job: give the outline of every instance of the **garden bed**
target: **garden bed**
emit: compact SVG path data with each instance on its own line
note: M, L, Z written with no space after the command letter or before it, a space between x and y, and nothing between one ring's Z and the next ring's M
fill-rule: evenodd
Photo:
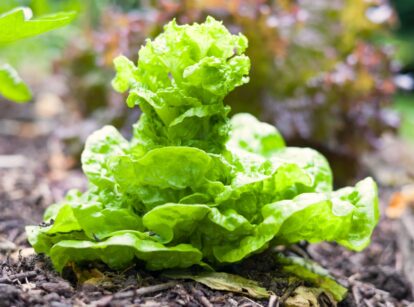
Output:
M35 122L30 114L14 113L17 108L11 107L2 115L0 136L0 306L48 305L53 306L83 305L102 306L125 306L131 304L142 304L146 306L184 305L195 306L277 306L281 303L300 304L300 297L295 299L295 290L306 283L296 279L290 281L280 272L270 253L254 257L241 264L225 268L230 272L252 279L275 294L265 300L257 300L243 294L212 290L196 282L170 279L144 270L137 265L120 272L111 271L102 266L64 271L63 278L53 270L48 259L35 255L27 243L24 227L30 224L39 224L45 208L62 197L69 188L85 188L86 183L80 171L73 167L74 160L63 155L58 141L52 136L53 122ZM348 297L340 305L345 306L408 306L412 300L410 285L402 273L404 264L398 242L399 220L391 220L383 216L373 236L372 244L361 253L353 253L335 244L295 245L289 252L315 260L330 271L335 278L349 289ZM389 198L389 189L382 189L382 208ZM320 305L330 305L330 301L318 296ZM78 279L87 280L81 284Z

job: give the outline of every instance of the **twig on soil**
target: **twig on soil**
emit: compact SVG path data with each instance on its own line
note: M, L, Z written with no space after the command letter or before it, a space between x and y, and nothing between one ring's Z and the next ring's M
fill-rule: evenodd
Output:
M280 303L282 303L282 305L289 296L290 298L290 296L294 291L302 282L300 281L296 282L295 282L290 285L289 286L284 293L280 298Z
M289 248L289 249L305 259L309 259L309 256L306 251L299 246L297 245L291 245Z
M178 283L174 282L167 282L169 283L165 283L151 286L145 287L140 288L134 291L130 291L118 293L117 292L114 296L115 299L123 299L141 295L145 295L165 290L173 287Z
M359 289L358 290L357 286L353 286L352 289L352 293L356 303L358 305L360 304L362 299Z
M156 292L162 291L173 287L178 283L175 282L169 282L157 285L140 288L135 291L137 295L146 295L151 293Z
M244 307L257 306L262 307L264 306L260 304L256 302L255 302L252 300L246 297L244 297L243 300L247 300L248 302L241 304L240 307Z
M279 300L278 296L277 296L273 294L273 295L270 296L268 304L268 307L278 307L279 305Z
M191 290L191 291L194 296L199 302L199 303L205 307L213 307L213 306L209 300L203 295L202 291L195 289L192 285Z
M0 283L13 283L24 279L33 277L37 275L38 273L35 271L27 271L29 272L20 273L11 275L6 277L0 278Z
M101 297L99 300L95 301L93 301L90 305L90 306L97 307L108 306L112 300L113 299L113 295L108 295Z
M378 302L385 301L386 306L396 306L388 301L392 298L390 293L381 289L377 288L373 285L369 283L359 281L357 278L360 277L359 274L353 274L348 280L352 290L352 294L355 302L357 306L364 305L370 307L378 306ZM367 298L366 294L369 289L375 293L373 296L371 295Z
M369 307L375 307L375 305L369 300L365 299L363 300L365 304Z
M120 275L123 275L135 266L135 264L133 264L129 266L122 271L121 271Z

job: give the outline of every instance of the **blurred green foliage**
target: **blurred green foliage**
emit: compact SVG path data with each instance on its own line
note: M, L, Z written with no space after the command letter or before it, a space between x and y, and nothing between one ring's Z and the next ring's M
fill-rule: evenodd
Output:
M394 36L389 38L389 42L395 45L397 50L396 57L403 65L403 71L408 72L414 72L414 5L414 1L400 0L393 0L392 2L397 12L399 21L397 25L394 30L395 34Z
M399 27L398 32L403 33L405 33L414 34L414 1L400 0L392 0L392 4L393 4L397 12L398 13L400 26Z
M0 45L11 43L23 39L41 34L64 26L71 22L75 16L75 12L63 12L41 16L34 19L29 16L27 18L25 9L21 8L17 8L4 14L0 15L0 28L4 29L0 33Z
M37 70L40 76L50 72L54 58L61 56L61 52L64 48L69 40L80 31L78 19L75 24L61 29L38 36L34 39L30 38L24 40L20 40L7 45L3 45L0 51L0 61L9 63L15 67L20 71L30 66L32 70ZM6 0L0 2L0 14L4 13L12 9L19 7L27 7L32 10L34 18L44 15L48 15L59 12L72 11L78 12L82 9L81 0L51 0L47 1L41 0Z
M399 21L398 25L394 30L394 36L388 38L387 42L394 45L396 49L396 53L395 57L400 63L402 73L409 74L414 78L414 1L400 0L393 0L392 2L398 15ZM411 92L402 92L402 91L395 96L395 109L400 113L401 121L400 135L407 140L414 143L414 93L412 89Z
M2 64L4 65L0 65L0 95L12 101L19 103L23 103L28 101L32 98L32 94L30 90L14 69L14 68L7 64Z
M76 12L63 12L45 15L34 19L32 18L30 9L19 7L0 14L0 29L3 29L0 33L0 46L31 37L62 27L70 23L75 18ZM0 65L0 94L7 99L20 103L28 102L32 97L31 91L18 74L8 63Z
M414 142L414 94L401 93L395 96L395 108L401 115L401 122L400 135L404 138L411 142Z
M0 2L0 13L13 9L20 6L30 7L36 16L49 14L51 13L63 11L77 11L79 12L88 1L76 0L5 0Z

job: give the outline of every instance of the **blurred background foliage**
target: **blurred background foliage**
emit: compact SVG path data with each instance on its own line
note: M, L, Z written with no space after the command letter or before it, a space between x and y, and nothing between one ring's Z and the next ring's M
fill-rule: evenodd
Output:
M35 16L65 10L75 10L80 13L77 22L68 27L43 36L38 39L15 43L0 50L0 59L5 58L29 76L34 86L43 84L43 92L50 92L62 103L59 120L64 123L54 133L67 144L66 149L69 155L79 155L85 137L93 130L106 123L111 123L124 130L139 116L138 110L126 110L123 97L115 93L109 85L113 74L112 59L120 53L136 60L139 47L147 37L154 37L166 22L175 17L179 23L202 21L208 14L224 21L231 31L244 33L249 39L248 53L252 61L251 79L249 84L236 90L227 100L234 112L250 112L278 127L290 145L311 146L321 151L328 157L337 175L338 184L342 184L363 175L364 169L360 163L362 155L381 146L381 137L385 132L395 133L399 125L398 111L402 116L401 135L414 141L414 98L409 89L414 66L414 1L396 0L390 3L385 0L258 0L142 1L88 0L7 0L0 3L0 13L21 5L32 7ZM39 98L36 102L47 106L51 103ZM396 91L399 83L406 91Z
M399 26L395 28L394 35L390 37L388 42L394 45L396 49L395 57L401 65L401 73L412 78L414 74L414 1L398 0L394 0L393 3L399 18ZM400 134L405 138L413 143L414 143L414 92L412 91L400 91L395 97L395 108L401 113L401 123ZM409 85L413 86L412 82L408 81Z

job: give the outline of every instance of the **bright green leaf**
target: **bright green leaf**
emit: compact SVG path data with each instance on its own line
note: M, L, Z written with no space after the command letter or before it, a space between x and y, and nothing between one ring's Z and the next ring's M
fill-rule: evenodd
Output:
M20 77L16 71L8 64L3 64L5 65L0 66L0 95L8 99L16 102L23 103L28 102L33 97L29 88Z
M31 13L30 9L24 8L18 8L1 15L0 16L0 44L9 43L18 40L38 35L64 26L70 23L75 18L76 14L75 12L63 12L51 15L44 16L34 19L30 19L26 18L25 13L29 12Z

